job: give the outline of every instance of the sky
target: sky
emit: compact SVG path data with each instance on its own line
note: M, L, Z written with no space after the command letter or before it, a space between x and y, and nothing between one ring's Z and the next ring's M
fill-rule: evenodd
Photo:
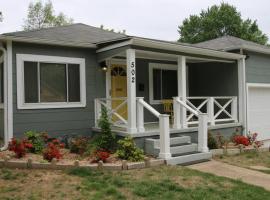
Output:
M221 3L221 0L51 0L56 14L61 12L74 19L74 23L83 23L98 27L102 24L107 28L112 28L115 30L126 30L127 35L132 35L158 39L174 41L178 39L179 35L177 31L178 27L186 17L192 14L199 14L202 9L206 9L210 6ZM2 11L5 20L0 25L0 33L17 31L22 30L22 26L27 15L28 6L31 1L34 2L37 0L0 0L0 11ZM269 12L270 2L269 0L227 0L226 2L236 6L241 13L244 19L249 18L258 22L260 29L270 37L270 16Z

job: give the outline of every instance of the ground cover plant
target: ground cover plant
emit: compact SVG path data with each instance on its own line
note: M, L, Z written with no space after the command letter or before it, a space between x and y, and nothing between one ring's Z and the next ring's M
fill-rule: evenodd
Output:
M104 199L116 200L127 199L153 199L200 200L204 199L211 200L219 200L223 199L230 200L244 200L249 199L256 200L269 199L270 192L258 187L249 185L242 182L220 177L178 166L165 166L161 167L140 170L120 171L92 171L88 169L76 169L64 172L60 171L31 170L31 174L29 170L16 170L0 169L0 200L17 199L24 200L47 199L56 200L67 199L78 200L91 199L95 200Z

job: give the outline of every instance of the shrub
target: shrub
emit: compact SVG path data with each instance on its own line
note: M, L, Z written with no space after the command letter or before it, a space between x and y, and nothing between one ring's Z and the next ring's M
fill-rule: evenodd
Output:
M26 152L33 147L31 143L25 139L24 140L20 140L18 139L12 138L10 142L9 141L8 150L9 150L14 152L17 158L21 158L21 157L25 156Z
M110 153L105 150L99 150L95 152L95 158L94 162L97 162L101 160L101 161L106 162L106 159L110 157Z
M60 147L57 145L51 142L50 142L44 150L43 153L43 158L46 160L50 161L54 158L56 158L58 161L62 156L62 154L60 152Z
M84 154L87 148L87 146L89 142L89 138L85 137L75 137L77 138L72 138L69 143L70 152L72 153L76 153L81 155Z
M243 144L242 145L246 146L250 145L249 139L247 137L240 135L236 135L235 137L234 135L233 142L237 145Z
M211 149L217 149L218 148L218 144L217 141L209 131L208 133L208 148Z
M115 135L112 133L111 128L111 123L110 123L107 111L108 110L104 107L102 107L102 110L101 117L98 124L101 129L101 133L98 136L95 141L97 149L104 149L108 151L110 151L114 149L115 143Z
M45 146L45 144L48 138L48 136L44 134L33 131L29 131L24 134L27 140L32 144L32 149L31 147L30 152L35 153L41 153L43 150Z
M253 145L254 145L255 148L258 148L262 146L263 144L263 142L262 141L258 141L257 139L258 133L250 133L249 131L249 134L247 136L248 139L250 144Z
M116 152L116 153L119 158L131 161L140 161L144 159L144 157L143 150L139 149L136 145L132 137L128 136L123 139L118 141L119 146L117 151Z

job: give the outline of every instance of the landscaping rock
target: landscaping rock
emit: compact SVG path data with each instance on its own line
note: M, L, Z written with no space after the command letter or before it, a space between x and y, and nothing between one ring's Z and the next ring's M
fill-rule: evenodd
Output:
M165 164L165 160L161 159L157 159L153 160L150 160L150 167L153 167L163 165Z
M133 169L140 169L145 168L145 163L143 162L136 162L134 163L127 163L127 166L128 170Z
M110 170L122 170L122 164L118 164L108 163L104 163L103 165L103 169Z
M213 156L222 155L224 154L224 149L211 149L210 152L211 152Z

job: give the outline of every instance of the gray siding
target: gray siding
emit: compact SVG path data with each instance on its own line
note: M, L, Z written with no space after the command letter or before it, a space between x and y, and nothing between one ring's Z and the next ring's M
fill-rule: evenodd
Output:
M189 92L189 96L238 96L238 80L237 65L234 63L222 63L214 62L212 63L203 63L189 64L188 67Z
M28 130L47 131L49 134L57 136L67 134L91 134L91 128L94 124L94 98L105 96L105 74L99 69L96 57L95 51L88 49L49 46L20 43L13 43L13 84L14 120L14 136L22 136L23 133ZM27 54L35 54L57 56L85 58L86 64L86 88L87 104L85 108L52 109L17 110L16 67L16 54L20 53Z
M270 55L258 54L259 53L249 52L245 52L249 57L246 61L246 82L253 83L270 83Z
M0 138L1 140L4 136L4 110L2 109L0 109Z

